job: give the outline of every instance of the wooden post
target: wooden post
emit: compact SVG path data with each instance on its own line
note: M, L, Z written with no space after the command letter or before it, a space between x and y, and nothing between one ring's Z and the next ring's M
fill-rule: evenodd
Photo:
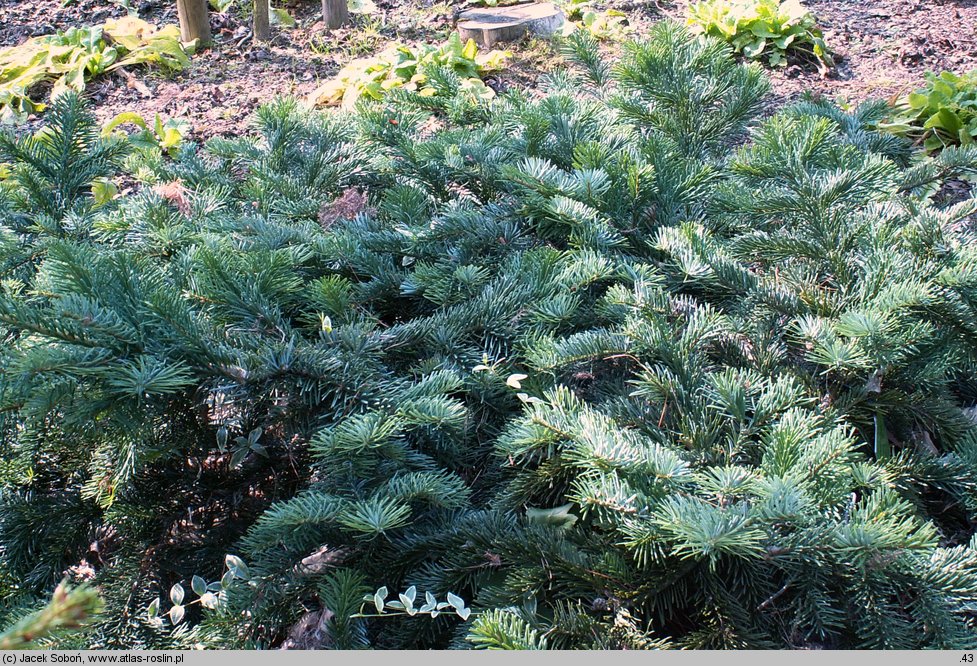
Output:
M212 43L208 12L208 0L177 0L177 10L181 33L181 39L186 42L197 39L199 47L207 47Z
M253 23L253 32L254 40L261 42L268 41L270 38L269 0L254 0Z
M337 28L344 24L348 20L349 14L347 0L322 0L322 8L323 18L326 25L327 29L332 29Z

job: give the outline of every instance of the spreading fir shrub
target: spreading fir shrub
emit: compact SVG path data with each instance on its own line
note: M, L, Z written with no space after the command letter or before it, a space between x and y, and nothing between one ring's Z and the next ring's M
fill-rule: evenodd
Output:
M173 161L149 147L125 158L134 193L97 203L86 184L117 172L125 145L102 139L76 97L60 98L44 134L0 143L9 174L1 184L0 421L3 435L0 570L7 624L30 612L65 574L93 578L106 603L102 620L73 643L103 647L246 647L767 648L810 647L915 648L973 646L977 598L975 374L977 279L972 200L937 204L941 182L977 164L974 150L948 149L936 158L913 157L902 140L873 130L886 108L869 104L853 114L813 102L758 120L767 84L757 66L735 64L729 47L664 23L611 67L582 33L570 41L582 73L553 76L545 98L510 94L487 106L462 93L450 70L429 77L438 95L393 91L383 102L346 115L306 112L285 100L261 109L253 136L184 147ZM374 590L409 588L464 599L472 616L369 617ZM190 605L178 627L145 611L174 585L199 587L224 575L225 561L235 570L213 611Z

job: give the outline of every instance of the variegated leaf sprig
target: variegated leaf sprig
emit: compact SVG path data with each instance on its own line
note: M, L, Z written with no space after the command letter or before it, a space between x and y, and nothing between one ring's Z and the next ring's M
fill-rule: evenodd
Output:
M463 620L467 620L473 613L462 598L450 592L446 596L446 601L438 601L434 594L428 592L424 592L424 603L419 606L414 605L418 600L418 594L416 586L411 586L403 592L398 594L396 599L388 601L389 592L387 586L382 586L373 595L368 594L364 596L364 603L372 603L377 613L364 613L363 609L351 617L374 617L404 615L412 616L419 615L429 615L434 618L443 613L453 613Z

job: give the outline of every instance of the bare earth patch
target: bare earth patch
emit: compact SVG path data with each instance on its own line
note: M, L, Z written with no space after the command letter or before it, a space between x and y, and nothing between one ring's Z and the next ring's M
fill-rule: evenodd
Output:
M834 99L856 103L871 98L888 98L908 92L917 87L926 71L969 70L977 67L977 0L806 0L806 4L818 18L828 44L835 53L836 67L829 77L822 79L813 68L795 65L772 71L773 91L780 102L792 100L807 91ZM681 19L688 3L682 2L668 12Z
M370 54L392 41L441 41L451 31L453 14L460 6L396 0L380 0L378 14L354 17L352 26L328 34L320 21L318 1L292 0L283 6L299 21L296 29L274 28L271 43L254 45L247 20L233 10L227 14L210 14L216 42L211 50L194 58L192 67L168 79L146 69L104 77L89 84L88 93L99 120L106 121L121 111L135 111L145 116L181 117L192 123L194 139L243 133L253 109L279 95L306 96L352 58ZM837 67L823 79L812 66L799 62L769 72L773 81L772 109L810 92L853 104L869 98L889 98L915 88L927 70L967 70L977 67L977 0L807 0L807 6L818 16L828 43L836 53ZM33 36L77 26L96 24L125 13L125 9L110 0L53 0L0 0L0 46L16 45ZM563 65L549 42L535 39L512 45L513 59L510 68L487 81L499 91L514 85L533 87L541 74ZM664 3L614 0L604 5L627 11L638 37L664 17L683 21L688 0ZM176 22L175 3L168 0L130 0L140 17L158 24ZM618 47L608 46L611 55Z

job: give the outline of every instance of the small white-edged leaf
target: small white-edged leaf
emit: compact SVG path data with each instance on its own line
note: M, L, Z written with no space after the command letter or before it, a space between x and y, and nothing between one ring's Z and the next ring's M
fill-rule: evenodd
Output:
M175 625L181 622L185 614L185 608L181 605L175 605L170 609L168 614L171 622Z
M160 599L157 597L148 607L147 612L147 616L149 620L155 619L158 615L159 608L160 604Z
M516 395L522 402L532 404L544 404L544 401L534 396L530 396L526 393L521 392Z
M232 585L235 578L233 570L228 570L222 577L220 583L220 587L223 589L227 589Z
M184 589L181 584L177 583L172 586L170 590L169 595L171 602L175 605L181 605L184 599L185 595Z
M456 610L457 615L464 621L467 620L471 613L470 608L464 607Z
M193 575L191 582L191 588L196 595L201 596L207 592L207 584L205 580L201 577L197 575Z
M229 570L233 572L235 577L240 578L243 580L250 580L250 575L249 568L241 558L234 555L229 554L225 556L225 564Z
M521 389L521 381L526 379L529 377L524 374L512 374L507 378L506 383L509 386L516 389Z
M412 604L416 599L417 595L417 591L416 586L411 585L404 593L404 596L408 597Z
M465 607L465 603L462 598L450 592L449 592L446 597L448 604L457 610Z
M437 604L436 598L431 592L427 591L425 593L425 600L427 604L434 606Z

